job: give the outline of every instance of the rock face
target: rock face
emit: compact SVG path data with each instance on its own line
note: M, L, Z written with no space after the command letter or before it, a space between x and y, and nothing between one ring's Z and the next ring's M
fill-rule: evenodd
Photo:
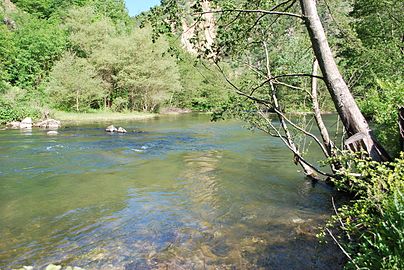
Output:
M107 132L117 132L118 131L116 127L113 125L108 126L105 130Z
M35 124L36 127L38 127L52 129L59 129L57 128L61 127L61 122L57 120L52 119L48 119L41 122Z
M121 127L119 127L117 131L119 133L127 133L127 130Z
M216 24L215 19L213 13L209 13L208 11L212 10L209 0L199 0L203 12L207 12L202 14L201 19L199 22L192 21L191 23L187 22L187 15L184 14L184 18L181 22L181 42L187 51L193 54L197 54L198 49L203 49L201 44L194 44L191 40L198 37L204 39L206 42L204 48L211 49L216 37ZM191 1L187 1L190 6Z
M32 119L28 117L28 118L23 119L20 124L20 129L32 129Z

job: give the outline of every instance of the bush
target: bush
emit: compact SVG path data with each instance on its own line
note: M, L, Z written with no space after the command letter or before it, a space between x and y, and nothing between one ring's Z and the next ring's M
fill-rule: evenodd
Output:
M0 123L6 123L11 121L20 120L26 117L37 118L41 117L42 111L41 97L38 91L34 92L23 89L16 87L12 87L8 84L5 84L3 88L1 88L2 95L0 97Z
M404 269L404 194L404 151L400 157L393 162L381 163L374 162L367 158L362 158L358 155L346 154L339 159L348 169L341 172L339 179L333 180L339 190L350 191L354 196L354 200L338 209L338 213L332 217L327 226L338 229L340 233L339 237L344 248L351 255L352 260L347 262L346 269Z

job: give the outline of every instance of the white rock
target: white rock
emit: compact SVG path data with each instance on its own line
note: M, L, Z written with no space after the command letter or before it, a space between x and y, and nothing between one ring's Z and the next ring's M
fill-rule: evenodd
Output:
M127 133L127 130L123 129L125 128L119 127L117 131L119 133Z
M52 136L57 135L58 135L58 132L56 131L48 131L47 134L48 135Z
M117 130L115 126L111 125L109 126L104 130L107 132L117 132Z
M28 118L23 119L20 124L20 128L23 129L32 129L32 120L29 116Z

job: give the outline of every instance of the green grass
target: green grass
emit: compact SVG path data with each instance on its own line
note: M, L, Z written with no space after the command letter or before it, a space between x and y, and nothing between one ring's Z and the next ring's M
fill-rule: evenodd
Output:
M97 112L83 113L78 113L57 111L53 113L53 118L54 118L63 122L76 122L80 123L97 122L108 122L112 121L133 120L141 120L153 118L157 116L157 114L150 113L136 112L128 112L122 113L101 111Z

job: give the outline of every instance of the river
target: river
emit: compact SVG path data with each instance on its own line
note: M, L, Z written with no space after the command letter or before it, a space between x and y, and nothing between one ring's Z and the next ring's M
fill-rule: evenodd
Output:
M292 156L281 142L260 132L250 132L237 121L210 122L207 114L190 114L177 116L168 116L144 121L115 123L130 131L124 135L104 133L105 124L72 125L61 128L59 136L47 136L45 131L35 129L31 132L16 130L0 130L0 269L8 269L31 265L41 268L50 263L83 267L87 269L321 269L341 269L341 255L333 244L319 244L315 236L317 227L332 213L331 197L338 195L326 184L313 185L311 181L304 178L292 161Z

